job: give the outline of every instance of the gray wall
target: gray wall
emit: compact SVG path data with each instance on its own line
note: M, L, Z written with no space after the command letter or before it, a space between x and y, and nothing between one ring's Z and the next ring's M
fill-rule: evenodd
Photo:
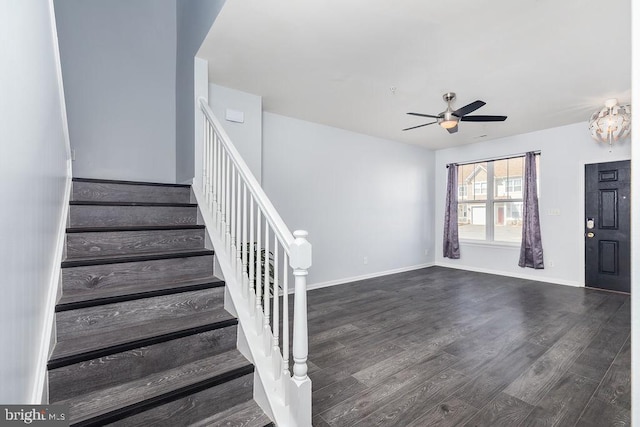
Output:
M53 14L48 1L0 0L0 50L2 57L0 68L0 191L2 195L2 208L0 212L0 266L2 295L0 299L0 404L27 403L31 401L37 373L45 370L44 361L38 357L46 354L45 341L45 314L50 286L56 284L54 261L62 218L67 171L67 146L63 115L61 89L58 79L59 68L52 29Z
M54 0L55 4L71 143L75 150L74 175L82 177L169 182L175 182L176 148L176 0Z
M176 176L177 182L183 182L194 177L194 68L193 61L196 54L219 12L226 0L177 0L176 6L177 26L176 84Z
M270 113L263 113L263 188L289 228L307 230L313 249L313 265L309 272L309 286L328 284L433 263L433 215L433 172L434 152L423 148L373 137Z

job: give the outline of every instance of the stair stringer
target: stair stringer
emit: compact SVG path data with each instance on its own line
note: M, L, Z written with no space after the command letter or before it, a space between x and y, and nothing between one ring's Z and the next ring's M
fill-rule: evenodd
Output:
M198 205L199 216L206 227L206 232L216 253L216 259L225 282L225 308L237 317L238 323L238 350L250 361L254 364L254 399L267 415L271 417L277 426L290 427L299 427L290 412L288 391L292 389L292 380L282 373L283 360L281 354L270 351L265 351L267 338L262 328L257 326L263 324L261 312L255 313L250 302L255 301L255 295L251 295L247 300L242 294L241 285L229 260L229 252L218 222L209 210L201 186L194 182L192 186L192 191Z

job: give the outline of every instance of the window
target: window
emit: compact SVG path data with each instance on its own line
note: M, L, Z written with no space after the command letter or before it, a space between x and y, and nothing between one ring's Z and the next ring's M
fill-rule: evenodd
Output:
M465 240L507 242L520 242L522 230L523 195L524 157L521 157L462 165L458 167L459 198L458 203L458 222L460 239ZM464 187L464 198L461 194Z
M475 182L474 185L474 193L478 195L486 195L487 193L487 183L485 182Z

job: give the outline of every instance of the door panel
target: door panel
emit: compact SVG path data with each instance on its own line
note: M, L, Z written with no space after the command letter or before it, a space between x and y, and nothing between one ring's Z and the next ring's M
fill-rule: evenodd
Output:
M600 229L618 229L617 218L618 212L617 193L617 189L610 189L608 190L599 190L600 202L599 208L600 224Z
M585 277L586 286L625 292L630 292L630 161L603 163L585 165Z
M599 266L599 273L604 274L618 274L618 241L610 241L600 240L599 243L599 257L600 261Z

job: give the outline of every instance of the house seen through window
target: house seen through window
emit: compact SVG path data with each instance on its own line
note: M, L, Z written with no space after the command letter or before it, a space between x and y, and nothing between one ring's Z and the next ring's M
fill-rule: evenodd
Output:
M458 165L458 222L459 236L461 240L474 240L504 242L520 242L522 230L523 198L524 156L514 158Z

